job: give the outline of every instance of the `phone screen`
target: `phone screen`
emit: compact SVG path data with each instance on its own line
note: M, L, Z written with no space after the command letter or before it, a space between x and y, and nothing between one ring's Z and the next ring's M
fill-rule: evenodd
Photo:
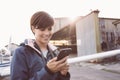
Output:
M62 48L64 49L60 49L60 52L57 57L57 61L60 60L65 57L69 55L72 51L72 49L70 48Z

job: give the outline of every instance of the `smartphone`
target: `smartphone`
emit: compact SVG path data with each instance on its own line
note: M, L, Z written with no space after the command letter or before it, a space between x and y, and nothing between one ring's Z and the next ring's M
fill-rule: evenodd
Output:
M58 61L67 56L72 52L72 49L70 48L62 48L64 49L60 49L60 52L57 57L57 61Z

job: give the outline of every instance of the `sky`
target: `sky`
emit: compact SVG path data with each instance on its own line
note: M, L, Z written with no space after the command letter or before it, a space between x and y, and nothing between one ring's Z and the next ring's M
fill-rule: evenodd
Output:
M119 0L0 0L0 47L4 46L8 44L11 36L11 42L14 43L18 44L24 41L24 39L29 38L34 38L34 37L30 29L30 24L29 26L30 19L33 13L34 13L37 11L45 11L49 13L51 15L56 18L59 17L69 17L84 16L90 13L91 11L99 9L98 10L100 11L99 16L99 17L112 18L120 18L120 13L119 6L120 8Z

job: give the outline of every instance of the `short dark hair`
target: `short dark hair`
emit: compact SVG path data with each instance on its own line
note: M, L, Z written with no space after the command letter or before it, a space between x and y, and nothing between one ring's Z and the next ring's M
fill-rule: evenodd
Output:
M46 12L42 11L40 11L35 13L34 13L31 18L30 22L31 30L33 29L31 28L37 28L38 29L43 28L50 27L54 25L54 18Z

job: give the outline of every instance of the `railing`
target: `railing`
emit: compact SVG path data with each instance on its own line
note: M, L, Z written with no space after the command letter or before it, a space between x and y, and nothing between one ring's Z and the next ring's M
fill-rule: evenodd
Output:
M116 50L114 50L105 52L97 53L90 55L78 57L73 58L69 58L68 61L69 64L74 63L80 62L87 61L91 60L96 59L104 58L112 56L119 54L120 54L120 49Z
M10 58L12 58L8 55L0 55L0 77L9 76L10 74Z
M10 55L0 55L0 64L3 64L7 62L10 62Z

